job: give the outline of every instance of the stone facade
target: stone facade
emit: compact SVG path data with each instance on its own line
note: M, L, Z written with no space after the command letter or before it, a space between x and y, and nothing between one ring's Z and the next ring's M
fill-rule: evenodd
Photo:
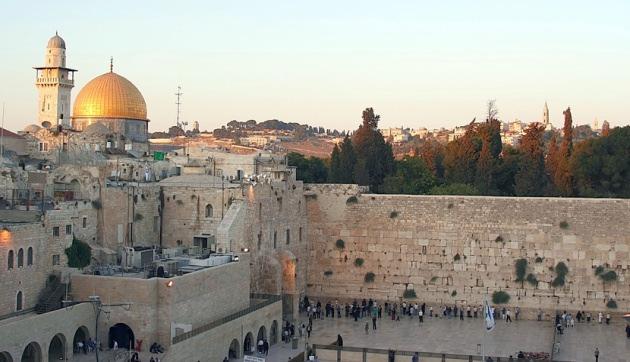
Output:
M485 297L498 290L506 291L511 297L510 304L525 309L605 310L608 299L616 300L621 312L630 308L630 287L628 283L630 262L630 239L625 226L630 218L630 200L440 196L418 196L361 194L355 187L340 185L309 185L307 193L309 229L308 294L316 298L346 299L373 298L383 301L400 302L406 289L413 289L421 301L433 304L479 305ZM521 258L528 260L528 271L540 281L537 286L515 281L515 261ZM564 287L552 288L551 281L557 276L553 269L559 262L564 262L569 270ZM604 284L594 273L596 267L601 265L617 273L618 281ZM374 273L374 282L364 282L367 272ZM337 240L344 240L345 247L341 249L336 246ZM363 266L354 265L357 258L363 259Z

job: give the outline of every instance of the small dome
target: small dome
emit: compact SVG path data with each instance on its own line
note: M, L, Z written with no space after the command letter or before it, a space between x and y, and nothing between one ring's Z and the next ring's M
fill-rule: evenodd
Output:
M51 37L48 42L47 47L48 48L58 48L65 49L66 47L65 42L56 32L55 36Z
M73 109L73 119L86 118L111 118L140 120L147 121L147 112L145 100L139 90L127 79L113 72L109 72L95 78L85 85L77 95Z
M28 125L22 130L27 133L34 134L38 132L41 128L40 126L33 124L29 124L31 125Z
M111 133L111 132L108 127L104 125L101 123L94 123L85 128L86 129L82 132L87 135L101 136L105 136Z

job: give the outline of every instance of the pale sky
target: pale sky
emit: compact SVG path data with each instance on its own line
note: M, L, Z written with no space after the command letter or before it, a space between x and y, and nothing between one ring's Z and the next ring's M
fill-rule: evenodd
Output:
M473 117L482 118L486 100L496 98L501 120L540 121L544 102L548 101L553 124L562 125L562 110L570 105L577 124L608 120L613 126L630 124L630 1L392 1L244 1L156 1L84 1L1 0L0 36L4 45L0 49L0 102L6 103L5 127L14 131L36 122L37 98L32 67L43 65L46 42L57 30L67 43L67 65L78 70L72 99L89 80L107 71L110 55L114 57L114 71L130 80L141 90L147 103L151 131L162 130L175 123L175 95L178 84L183 87L182 119L200 122L201 129L211 130L234 119L263 121L271 118L339 129L356 129L363 109L370 106L382 117L381 126L446 127L469 123Z

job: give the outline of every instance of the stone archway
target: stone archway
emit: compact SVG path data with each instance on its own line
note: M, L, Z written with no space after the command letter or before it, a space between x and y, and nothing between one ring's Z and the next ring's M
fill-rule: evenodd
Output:
M263 341L267 339L267 335L266 328L264 325L259 328L257 336L256 343L258 343L258 341L263 340Z
M249 331L245 337L243 344L243 354L246 355L252 355L253 353L253 349L255 345L254 343L253 334Z
M21 361L22 362L42 362L42 353L41 348L37 342L30 342L25 348L22 354Z
M49 346L48 353L48 361L50 362L62 360L66 360L66 339L63 334L59 333L59 334L55 335L51 341Z
M229 360L238 359L240 356L240 345L238 340L237 339L233 339L228 350L228 358Z
M13 358L12 357L9 353L5 351L6 352L0 352L0 362L13 362Z
M135 345L135 338L133 330L127 325L123 323L118 323L109 328L109 339L108 346L113 349L114 341L117 342L118 348L125 349L133 349Z
M88 340L90 336L87 327L83 326L80 326L76 331L73 338L72 346L74 353L81 353L77 346L79 342L83 343Z
M276 344L278 340L278 322L275 320L271 323L270 332L269 344L272 345Z

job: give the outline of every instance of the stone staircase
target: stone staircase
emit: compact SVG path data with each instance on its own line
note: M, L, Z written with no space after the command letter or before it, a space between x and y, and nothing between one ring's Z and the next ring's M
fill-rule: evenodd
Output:
M66 284L60 283L58 278L50 278L48 284L41 294L38 302L35 308L35 313L40 314L56 310L62 308L62 302L66 289Z

